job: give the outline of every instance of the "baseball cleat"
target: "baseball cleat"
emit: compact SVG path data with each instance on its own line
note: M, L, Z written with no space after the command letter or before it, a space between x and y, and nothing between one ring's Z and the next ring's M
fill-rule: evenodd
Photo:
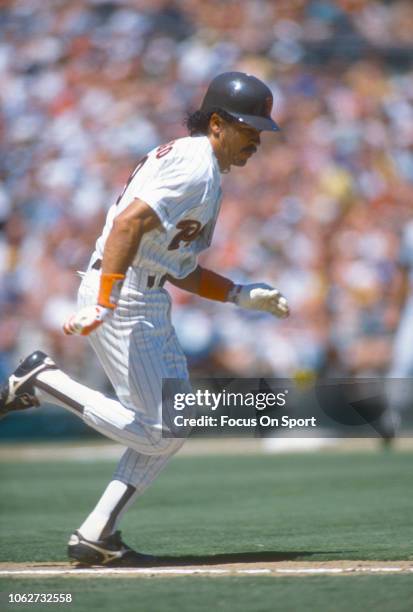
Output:
M41 351L35 351L22 361L11 376L0 388L0 418L6 416L9 412L22 410L39 405L39 402L36 396L33 381L34 377L41 372L50 369L57 369L56 365L46 354Z
M120 566L129 567L154 564L156 557L139 553L133 550L122 541L120 531L100 540L94 541L87 540L76 530L71 536L68 543L68 555L70 562L88 566L94 565L116 567Z

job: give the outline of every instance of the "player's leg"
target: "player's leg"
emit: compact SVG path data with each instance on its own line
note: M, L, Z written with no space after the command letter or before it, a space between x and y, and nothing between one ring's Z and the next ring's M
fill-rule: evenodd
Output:
M122 403L75 381L60 369L43 371L37 375L33 383L36 391L40 392L41 400L59 405L79 416L85 423L105 436L126 446L133 448L139 452L158 455L169 451L170 442L162 437L161 425L158 420L157 406L152 405L151 413L144 411L148 406L138 406L136 411L132 406L126 406Z
M113 477L93 510L79 528L78 531L82 536L91 541L105 539L116 531L120 520L126 511L142 493L168 463L172 455L150 456L137 453L131 449L126 449ZM126 470L126 466L129 466L130 474Z
M113 478L136 488L134 494L118 512L113 525L114 531L125 512L143 493L158 476L182 445L189 434L189 429L179 431L180 437L176 437L176 444L172 446L170 452L159 457L142 455L131 449L127 449L119 462ZM166 370L166 378L175 380L171 383L170 393L187 393L192 391L188 375L186 358L176 336L175 332L171 327L163 352L163 363ZM168 419L172 419L169 414Z
M69 557L75 560L87 562L88 544L92 542L100 541L103 548L106 538L111 538L116 531L120 520L127 510L155 479L163 469L184 441L184 437L175 440L175 444L170 446L170 452L158 456L139 453L131 449L126 450L118 465L112 480L109 484L93 511L86 519L72 538L83 538L84 551L78 549L74 551L69 541ZM160 359L155 359L155 363L151 367L151 361L139 345L132 349L133 358L139 367L135 368L131 373L130 384L132 395L138 393L140 400L145 402L145 396L149 393L148 402L155 393L160 404L162 399L161 392L161 380L165 377L176 379L174 392L189 392L190 388L185 357L173 331L171 327ZM140 373L154 368L150 390ZM155 379L159 384L154 384ZM105 564L103 559L100 564Z
M115 440L124 441L117 433L117 428L122 425L122 418L125 425L132 422L135 417L134 411L125 409L121 404L87 388L77 383L58 370L54 363L43 353L38 351L24 360L1 389L0 398L0 415L4 416L11 411L24 409L39 403L35 393L35 387L39 385L50 399L82 417L87 406L100 403L110 416ZM69 543L70 557L85 564L138 565L153 563L153 557L135 552L122 542L120 534L116 532L99 539L93 537L91 542L74 533ZM104 531L104 525L108 524L108 530L113 531L111 525L131 496L135 494L136 488L120 481L111 482L99 503L93 518L99 531ZM154 457L158 462L164 451L172 447L167 439L165 446L157 445L158 455ZM144 441L151 453L155 452L155 444L144 437ZM139 436L144 436L142 427ZM53 374L53 376L43 377L47 374ZM103 431L108 434L106 426Z
M169 442L161 437L161 427L158 422L158 406L153 406L152 414L145 414L144 410L138 411L85 386L77 382L56 367L50 358L40 351L36 351L24 360L1 388L0 393L0 415L4 416L12 411L25 409L39 404L39 394L40 400L62 406L80 418L87 424L111 439L148 454L158 454L168 451Z
M405 309L394 340L392 354L392 360L387 377L386 384L387 405L384 413L381 418L381 424L384 434L384 439L390 440L395 437L400 427L403 412L411 403L412 392L411 377L413 374L413 302L410 300Z

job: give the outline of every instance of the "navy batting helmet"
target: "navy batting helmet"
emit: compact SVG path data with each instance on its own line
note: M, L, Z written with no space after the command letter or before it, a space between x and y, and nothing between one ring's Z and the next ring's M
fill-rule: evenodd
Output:
M219 75L213 79L209 86L201 106L201 111L207 112L218 108L222 109L239 121L253 127L258 130L279 131L279 127L270 116L273 104L273 96L268 86L254 76L239 72L227 72Z

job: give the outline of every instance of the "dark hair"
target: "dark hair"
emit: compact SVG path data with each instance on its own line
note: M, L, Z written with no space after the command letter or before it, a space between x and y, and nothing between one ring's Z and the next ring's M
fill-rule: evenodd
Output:
M185 124L191 136L198 134L207 135L209 130L209 122L212 114L216 113L223 119L229 123L237 121L238 120L224 110L218 107L214 107L206 111L198 110L192 113L188 113L184 121Z

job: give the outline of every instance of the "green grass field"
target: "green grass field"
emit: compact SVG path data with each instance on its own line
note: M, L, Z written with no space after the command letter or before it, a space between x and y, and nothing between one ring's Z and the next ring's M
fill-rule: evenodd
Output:
M209 563L226 558L234 561L297 560L317 563L332 560L404 560L413 558L412 483L413 454L409 453L371 452L347 454L323 453L279 456L177 457L126 517L122 526L125 540L142 551L172 557L171 563L191 554L200 563ZM158 578L0 578L0 591L45 590L75 593L75 603L66 609L135 610L155 611L178 610L294 610L335 611L372 609L393 612L413 609L413 575L377 575L290 577L241 576ZM111 462L67 462L35 463L3 463L1 470L1 536L0 561L4 563L35 561L41 562L64 561L67 538L93 506L115 467Z

